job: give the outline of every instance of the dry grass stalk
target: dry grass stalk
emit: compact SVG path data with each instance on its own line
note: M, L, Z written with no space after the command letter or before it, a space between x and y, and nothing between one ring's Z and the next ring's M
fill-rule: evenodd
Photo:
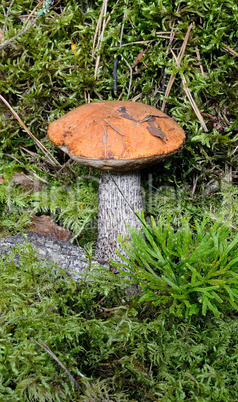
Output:
M166 32L161 33L161 32L157 33L156 34L157 38L161 38L170 39L171 37L172 36L166 35Z
M231 155L235 154L238 149L238 145L233 151Z
M142 95L142 93L139 94L134 97L133 97L131 101L134 102L138 101L141 97Z
M79 388L79 384L74 378L69 371L65 366L52 351L41 339L40 342L42 343L40 343L34 339L34 342L42 348L51 356L52 356L55 361L60 365L70 378L73 382L74 383L76 388ZM84 377L82 374L81 377Z
M5 104L27 133L33 140L38 147L40 148L47 158L48 162L53 166L61 166L59 163L47 149L30 131L23 122L18 115L12 108L9 103L5 100L5 98L0 95L0 98Z
M49 184L49 182L39 176L33 171L29 169L24 165L26 164L24 164L15 157L12 155L7 153L3 153L3 155L4 155L15 160L19 165L23 166L26 171L27 171L35 177L40 181L46 184Z
M103 2L101 10L96 29L94 37L92 54L93 58L97 51L99 52L101 50L104 33L106 26L106 19L105 19L107 11L107 0L103 0ZM96 80L100 59L100 54L98 54L96 59L95 70L95 78ZM95 47L96 41L97 38L97 44Z
M15 0L12 0L8 8L5 18L4 25L2 29L2 36L4 39L4 34L7 27L7 22L10 12L11 9L13 5Z
M103 2L100 14L95 32L94 36L92 52L92 59L93 59L97 52L101 50L103 37L104 36L104 32L114 10L116 6L119 2L121 0L117 0L112 9L107 19L106 20L107 6L107 0L103 0ZM99 53L96 60L95 69L95 78L96 80L99 65L100 61L100 55ZM96 42L97 40L97 44L96 46Z
M0 50L9 45L15 47L15 46L12 42L24 34L32 27L36 24L39 18L39 15L37 15L37 16L26 28L16 35L8 40L4 41L5 42L0 43ZM42 2L43 4L43 1Z
M130 79L129 83L128 92L127 99L129 99L131 87L132 81L132 77L133 71L132 73L132 68L126 59L122 56L123 61L124 60L128 67L130 72Z
M185 77L183 73L182 76L182 81L185 92L190 102L193 109L201 124L205 132L208 132L208 130L205 123L203 118L195 102L189 89L187 85L187 82ZM180 67L180 63L178 59L174 53L172 49L171 50L172 54L175 60L177 66Z
M222 42L222 46L224 50L228 51L231 55L236 56L238 57L238 52L234 51L232 48L228 46L223 43Z
M125 8L123 16L123 21L121 27L120 39L119 46L121 49L122 43L123 34L124 28L124 24L125 26L124 20L126 16L126 8ZM129 0L126 1L126 6L128 6L128 4Z
M27 18L25 22L25 25L27 25L29 21L34 14L38 7L40 7L44 2L44 0L40 0L35 7L31 12Z
M155 33L157 34L155 35L160 36L162 33L162 35L167 34L171 34L171 31L159 31ZM174 25L172 28L173 30Z
M97 52L101 51L103 36L104 36L104 32L114 10L119 1L119 0L116 2L110 14L106 20L107 6L107 0L103 0L103 3L101 9L95 32L93 42L92 55L92 59L93 59ZM95 78L96 80L99 65L100 61L100 54L98 54L96 59L95 70Z
M200 53L197 45L196 47L196 51L197 59L199 60L200 64L200 69L202 76L204 76L204 72L203 67L201 63L201 60Z
M103 0L103 4L102 5L100 14L98 20L95 32L93 42L92 54L92 58L95 56L97 49L100 43L100 39L102 34L102 25L103 17L105 17L107 9L107 0ZM105 20L104 18L104 22L105 24ZM97 40L97 44L96 46L96 42Z
M191 23L186 34L182 45L179 53L178 58L179 63L181 62L183 55L185 51L186 47L189 37L191 30L193 26L193 23ZM176 74L174 74L170 76L170 79L166 89L165 96L166 97L168 97L174 81ZM162 104L161 110L164 111L166 103L166 100L164 100ZM172 27L171 35L175 36L174 35L173 28ZM172 51L171 48L170 50Z
M156 41L156 39L151 39L153 40L146 40L131 42L124 44L122 44L122 47L128 46L136 44L145 44L150 43Z

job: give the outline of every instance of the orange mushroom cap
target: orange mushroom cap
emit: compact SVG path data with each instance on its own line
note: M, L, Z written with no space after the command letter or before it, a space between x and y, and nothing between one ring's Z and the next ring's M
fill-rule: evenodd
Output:
M134 170L166 158L175 153L181 148L185 140L185 134L181 127L171 118L154 107L149 106L141 103L136 103L128 101L107 101L87 104L78 107L57 120L51 123L48 130L48 138L57 146L80 164L94 167L103 170L109 170L114 172Z

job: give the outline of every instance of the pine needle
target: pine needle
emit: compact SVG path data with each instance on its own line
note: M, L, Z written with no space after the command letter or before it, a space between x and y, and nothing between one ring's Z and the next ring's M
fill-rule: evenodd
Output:
M186 79L183 73L181 74L182 78L182 81L185 92L195 113L199 120L205 132L208 132L208 130L205 123L203 118L196 104L188 87ZM172 54L175 60L177 66L180 67L180 63L178 59L174 53L172 49L171 50Z
M79 389L79 384L74 378L69 371L57 357L43 341L41 339L41 343L40 343L34 339L34 342L37 344L46 351L49 355L53 357L54 359L63 369L74 383L77 389L78 387ZM82 377L83 377L85 378L86 377L82 375Z
M4 97L0 95L0 98L10 110L11 112L21 125L27 133L33 140L35 143L41 150L45 155L48 161L53 166L58 165L56 166L61 166L60 164L54 157L40 141L33 135L23 122L18 115L13 109L10 105L5 99Z
M191 23L186 34L182 45L179 53L178 58L179 64L181 61L186 48L190 33L193 26L193 23ZM170 79L168 85L166 89L165 95L166 99L168 97L176 76L176 73L172 75L171 74ZM161 110L164 111L166 103L166 100L164 100L162 104ZM171 49L170 49L171 51L173 50Z

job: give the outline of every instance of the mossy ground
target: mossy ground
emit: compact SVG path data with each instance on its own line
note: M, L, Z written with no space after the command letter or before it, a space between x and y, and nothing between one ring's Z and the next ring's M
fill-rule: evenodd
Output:
M205 212L215 220L223 220L230 230L229 239L235 236L238 224L237 201L238 128L237 37L238 6L232 1L164 1L122 0L117 2L108 0L105 21L106 25L100 41L99 36L103 26L100 22L100 15L106 2L66 0L53 4L46 15L40 16L32 27L5 47L1 45L24 30L27 18L34 20L41 6L31 14L38 2L29 0L11 2L2 0L0 19L0 92L32 133L51 154L43 153L1 100L0 105L0 198L1 236L24 232L33 213L51 215L56 222L72 231L75 243L91 248L95 244L96 230L98 173L72 163L48 141L46 134L49 123L75 107L89 101L120 99L132 99L165 109L185 130L187 138L183 151L165 162L143 172L145 215L153 215L156 220L169 216L174 230L180 227L182 217L187 219L192 231L195 220L201 221ZM93 288L73 282L52 280L50 267L42 270L28 245L23 253L20 269L10 260L1 263L1 319L0 396L5 401L107 401L154 401L158 400L171 401L233 401L237 399L237 311L221 309L221 316L215 317L209 312L203 317L177 318L165 308L156 308L149 302L138 304L136 298L125 297L121 290L127 284L100 269L93 274ZM33 340L45 342L80 384L78 391L59 364ZM34 181L30 188L12 182L18 172L23 172ZM113 91L113 64L118 55L117 92ZM184 44L184 52L178 67L174 55L178 57ZM169 82L172 75L176 77L169 92ZM142 52L144 57L136 64L137 58ZM188 88L195 103L188 96ZM53 163L53 156L61 166Z

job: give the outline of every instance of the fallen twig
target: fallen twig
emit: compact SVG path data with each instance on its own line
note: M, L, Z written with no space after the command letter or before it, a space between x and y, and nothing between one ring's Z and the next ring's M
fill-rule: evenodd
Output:
M113 125L106 119L104 119L107 124L108 125L113 129L119 134L123 137L121 139L124 147L126 150L126 146L123 138L124 134Z

